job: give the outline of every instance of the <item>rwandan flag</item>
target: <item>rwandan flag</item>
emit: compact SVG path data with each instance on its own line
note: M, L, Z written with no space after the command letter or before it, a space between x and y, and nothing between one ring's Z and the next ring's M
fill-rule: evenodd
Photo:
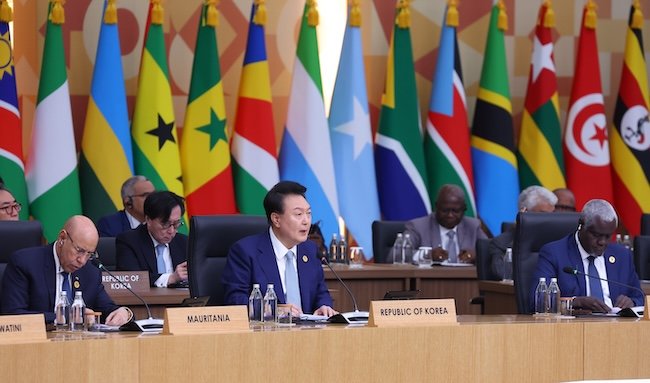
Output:
M466 197L467 215L475 216L476 209L474 197L474 185L470 149L470 134L467 115L465 92L463 83L461 63L457 40L458 14L454 1L450 1L447 8L444 24L441 35L436 68L433 80L433 84L427 122L427 134L425 138L425 152L427 164L430 197L433 204L441 186L445 184L456 184L464 190Z
M388 57L386 81L378 130L376 137L376 147L375 151L377 179L381 211L385 220L406 220L427 215L432 210L428 194L422 132L416 86L410 32L410 13L408 0L398 0L397 4L396 19Z
M532 59L524 108L519 142L518 155L520 186L522 190L529 186L540 185L550 190L566 187L564 175L564 164L562 152L562 143L556 75L553 54L553 48L552 29L554 25L554 14L550 1L542 3L540 8L533 43Z
M642 38L643 16L641 12L639 1L635 0L630 10L629 25L627 32L625 53L620 86L617 102L614 114L614 125L610 132L610 144L613 168L614 197L617 209L624 225L632 235L638 235L640 231L640 218L642 213L650 213L650 120L648 110L648 88L646 66Z
M6 48L1 50L0 57L0 122L0 138L0 175L4 181L5 185L12 193L16 200L24 206L19 214L21 219L29 219L29 206L25 181L22 144L22 132L20 112L18 108L18 102L13 55L9 25L12 17L12 9L6 3L8 14L0 13L0 45Z
M372 258L372 221L380 219L380 214L375 175L372 136L368 106L360 29L361 17L358 0L354 0L349 13L332 101L329 119L330 132L341 215L345 221L347 228L359 245L365 249L364 255Z
M26 177L28 187L31 213L43 226L45 239L49 242L55 240L68 217L82 213L77 164L77 156L75 144L65 60L62 27L64 20L64 11L62 0L54 0L49 3L49 7L36 110L29 155L26 168Z
M199 23L188 103L181 146L181 152L183 175L183 184L186 192L188 215L231 214L236 212L230 160L229 143L227 133L226 116L215 28L217 23L218 15L215 5L207 1L203 4Z
M107 0L100 31L92 83L83 136L79 164L79 174L82 192L82 202L84 214L95 220L122 208L121 186L126 179L133 175L133 159L125 89L123 77L120 46L117 21L117 14L114 0Z
M266 22L266 8L263 0L255 0L251 12L246 52L240 81L238 102L235 121L235 127L231 145L233 161L233 178L236 194L237 206L241 214L265 215L262 202L266 194L279 180L279 173L272 104L270 77L265 44L264 26Z
M163 9L158 0L151 0L147 22L145 44L142 55L134 113L132 130L134 165L136 174L143 175L151 181L157 190L168 190L183 197L183 187L181 175L181 168L176 126L169 80L169 74L163 30ZM181 226L180 231L187 232L187 226Z
M507 18L505 6L502 0L497 0L492 9L482 70L473 124L471 143L477 208L480 217L492 233L498 234L502 223L515 221L519 188L516 157L514 151L514 143L510 96L504 39L504 32L507 28Z
M322 232L326 237L339 232L338 223L338 206L331 146L323 99L316 29L318 22L318 13L315 0L307 0L302 17L297 49L297 56L295 60L286 127L282 140L279 159L281 179L298 182L307 187L307 200L311 204L313 221L321 221Z

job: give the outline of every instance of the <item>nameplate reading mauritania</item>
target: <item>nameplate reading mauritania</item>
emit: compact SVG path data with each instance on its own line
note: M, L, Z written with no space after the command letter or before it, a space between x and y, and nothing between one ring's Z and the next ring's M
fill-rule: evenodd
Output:
M104 271L102 274L102 283L107 291L110 292L128 291L127 287L136 292L144 292L149 291L150 287L149 278L149 273L146 271L112 271L114 278Z
M194 307L168 308L165 311L163 334L191 334L230 331L238 331L249 330L248 316L246 306L241 305L239 306L216 306Z
M8 315L0 316L0 342L31 341L37 341L46 340L45 321L43 314L30 314L28 315Z
M370 305L368 326L373 327L385 327L394 326L417 325L452 324L457 323L455 301L452 299L423 299L421 300L381 301L372 301Z

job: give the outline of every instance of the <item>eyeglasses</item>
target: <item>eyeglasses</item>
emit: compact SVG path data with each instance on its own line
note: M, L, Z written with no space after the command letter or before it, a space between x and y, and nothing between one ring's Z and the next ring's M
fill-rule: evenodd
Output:
M149 196L153 192L143 192L145 193L130 195L129 197L133 198L134 197L138 197L145 198Z
M79 247L75 245L74 241L70 235L67 231L64 231L69 239L73 248L76 252L78 257L81 257L87 260L93 258L98 257L98 255L97 251L89 251Z
M159 223L159 224L163 230L167 230L173 227L177 231L179 227L184 225L183 221L182 220L178 220L178 221L164 223Z
M22 206L20 203L16 202L13 203L6 206L0 207L0 210L2 210L6 213L4 214L11 214L14 209L16 212L20 212L22 208Z

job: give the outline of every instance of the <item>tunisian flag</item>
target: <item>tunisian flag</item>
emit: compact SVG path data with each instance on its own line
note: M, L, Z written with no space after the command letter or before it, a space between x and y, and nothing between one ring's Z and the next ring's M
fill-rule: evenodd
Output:
M585 6L583 14L581 31L579 39L574 78L570 100L563 146L566 169L567 186L574 192L576 199L576 208L580 210L585 202L595 198L600 198L612 202L613 198L607 126L601 84L596 35L596 21L595 4L590 0Z

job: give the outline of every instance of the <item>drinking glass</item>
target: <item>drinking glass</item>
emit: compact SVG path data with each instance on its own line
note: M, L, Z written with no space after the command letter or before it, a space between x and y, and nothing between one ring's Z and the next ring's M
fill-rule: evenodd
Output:
M418 250L418 255L417 262L418 266L423 267L431 267L432 265L432 247L421 246Z
M364 248L356 246L358 247L350 247L350 267L353 268L361 268L363 264L364 260L364 254L363 249Z

